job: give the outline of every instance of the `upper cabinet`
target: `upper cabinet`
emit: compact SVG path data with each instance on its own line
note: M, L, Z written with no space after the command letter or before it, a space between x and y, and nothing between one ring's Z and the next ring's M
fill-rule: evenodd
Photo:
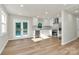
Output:
M44 19L43 27L44 26L50 26L50 19Z
M55 18L51 17L53 18L38 18L34 17L33 20L33 26L37 26L38 28L38 24L41 23L43 27L46 26L52 26L52 27L56 24L60 24L61 22L61 18L59 17Z

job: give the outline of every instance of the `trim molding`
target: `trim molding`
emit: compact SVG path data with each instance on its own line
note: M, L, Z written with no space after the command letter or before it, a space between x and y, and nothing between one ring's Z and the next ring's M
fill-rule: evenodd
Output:
M61 43L61 45L65 45L77 39L79 37L75 37L75 38L64 43Z
M0 54L1 54L8 42L8 41L7 39L0 50Z
M23 39L34 38L32 37L25 37L23 38L16 38L8 39L8 41L11 40L16 40Z

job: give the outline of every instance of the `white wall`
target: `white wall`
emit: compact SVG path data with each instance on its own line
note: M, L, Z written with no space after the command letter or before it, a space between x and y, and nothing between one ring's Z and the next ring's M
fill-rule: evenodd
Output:
M66 11L62 11L62 45L67 44L67 43L72 41L76 39L77 37L77 33L76 26L77 28L76 23L76 17L75 16L71 14Z
M1 32L0 32L0 55L6 45L8 41L8 38L7 37L8 37L8 35L7 32L3 34L1 34ZM7 18L9 18L7 17L8 15L7 15L7 12L6 9L2 5L0 5L0 10L4 11L7 18L6 19L8 20ZM0 19L0 22L1 22L1 19ZM0 31L1 31L1 28L0 28ZM1 26L0 26L1 27Z
M50 19L44 19L43 26L50 26Z
M78 21L76 21L77 25L77 37L79 37L79 19L78 16L76 20Z
M11 15L10 13L8 23L8 29L9 39L11 40L15 39L14 36L14 29L13 31L14 27L14 23L13 23L15 19L22 19L20 20L24 19L22 20L26 19L29 21L29 32L28 36L31 37L33 37L33 33L34 33L33 27L34 25L38 25L38 22L42 22L44 25L45 26L51 26L51 24L54 25L51 23L53 23L53 18L45 21L45 23L43 19L38 20L37 18L33 18L29 17L31 18L28 17L28 20L27 17L19 16L15 15ZM50 35L48 36L52 35L51 31L53 30L43 30L40 32L46 35ZM51 21L52 21L52 22L51 22Z
M29 37L33 37L33 32L34 34L33 29L33 19L31 18L29 18Z
M9 14L8 21L8 25L7 23L8 27L8 39L13 39L13 19Z

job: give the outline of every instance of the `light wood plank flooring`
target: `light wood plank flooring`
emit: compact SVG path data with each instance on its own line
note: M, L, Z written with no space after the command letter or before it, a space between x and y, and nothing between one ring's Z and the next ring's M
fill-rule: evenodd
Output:
M79 54L79 39L76 40L66 45L62 46L60 44L60 40L57 39L59 38L51 38L49 39L43 40L39 42L34 43L36 42L34 42L30 39L26 39L14 40L10 40L2 53L2 55L69 55L67 54L71 55L75 55Z

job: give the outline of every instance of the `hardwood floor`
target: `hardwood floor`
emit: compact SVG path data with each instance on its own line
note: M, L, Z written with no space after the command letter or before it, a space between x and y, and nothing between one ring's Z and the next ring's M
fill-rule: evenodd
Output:
M2 53L2 55L78 55L79 53L79 39L76 40L66 45L62 46L60 44L60 40L59 40L56 38L51 38L49 39L43 40L35 43L35 41L34 43L31 39L27 39L15 40L10 40Z

